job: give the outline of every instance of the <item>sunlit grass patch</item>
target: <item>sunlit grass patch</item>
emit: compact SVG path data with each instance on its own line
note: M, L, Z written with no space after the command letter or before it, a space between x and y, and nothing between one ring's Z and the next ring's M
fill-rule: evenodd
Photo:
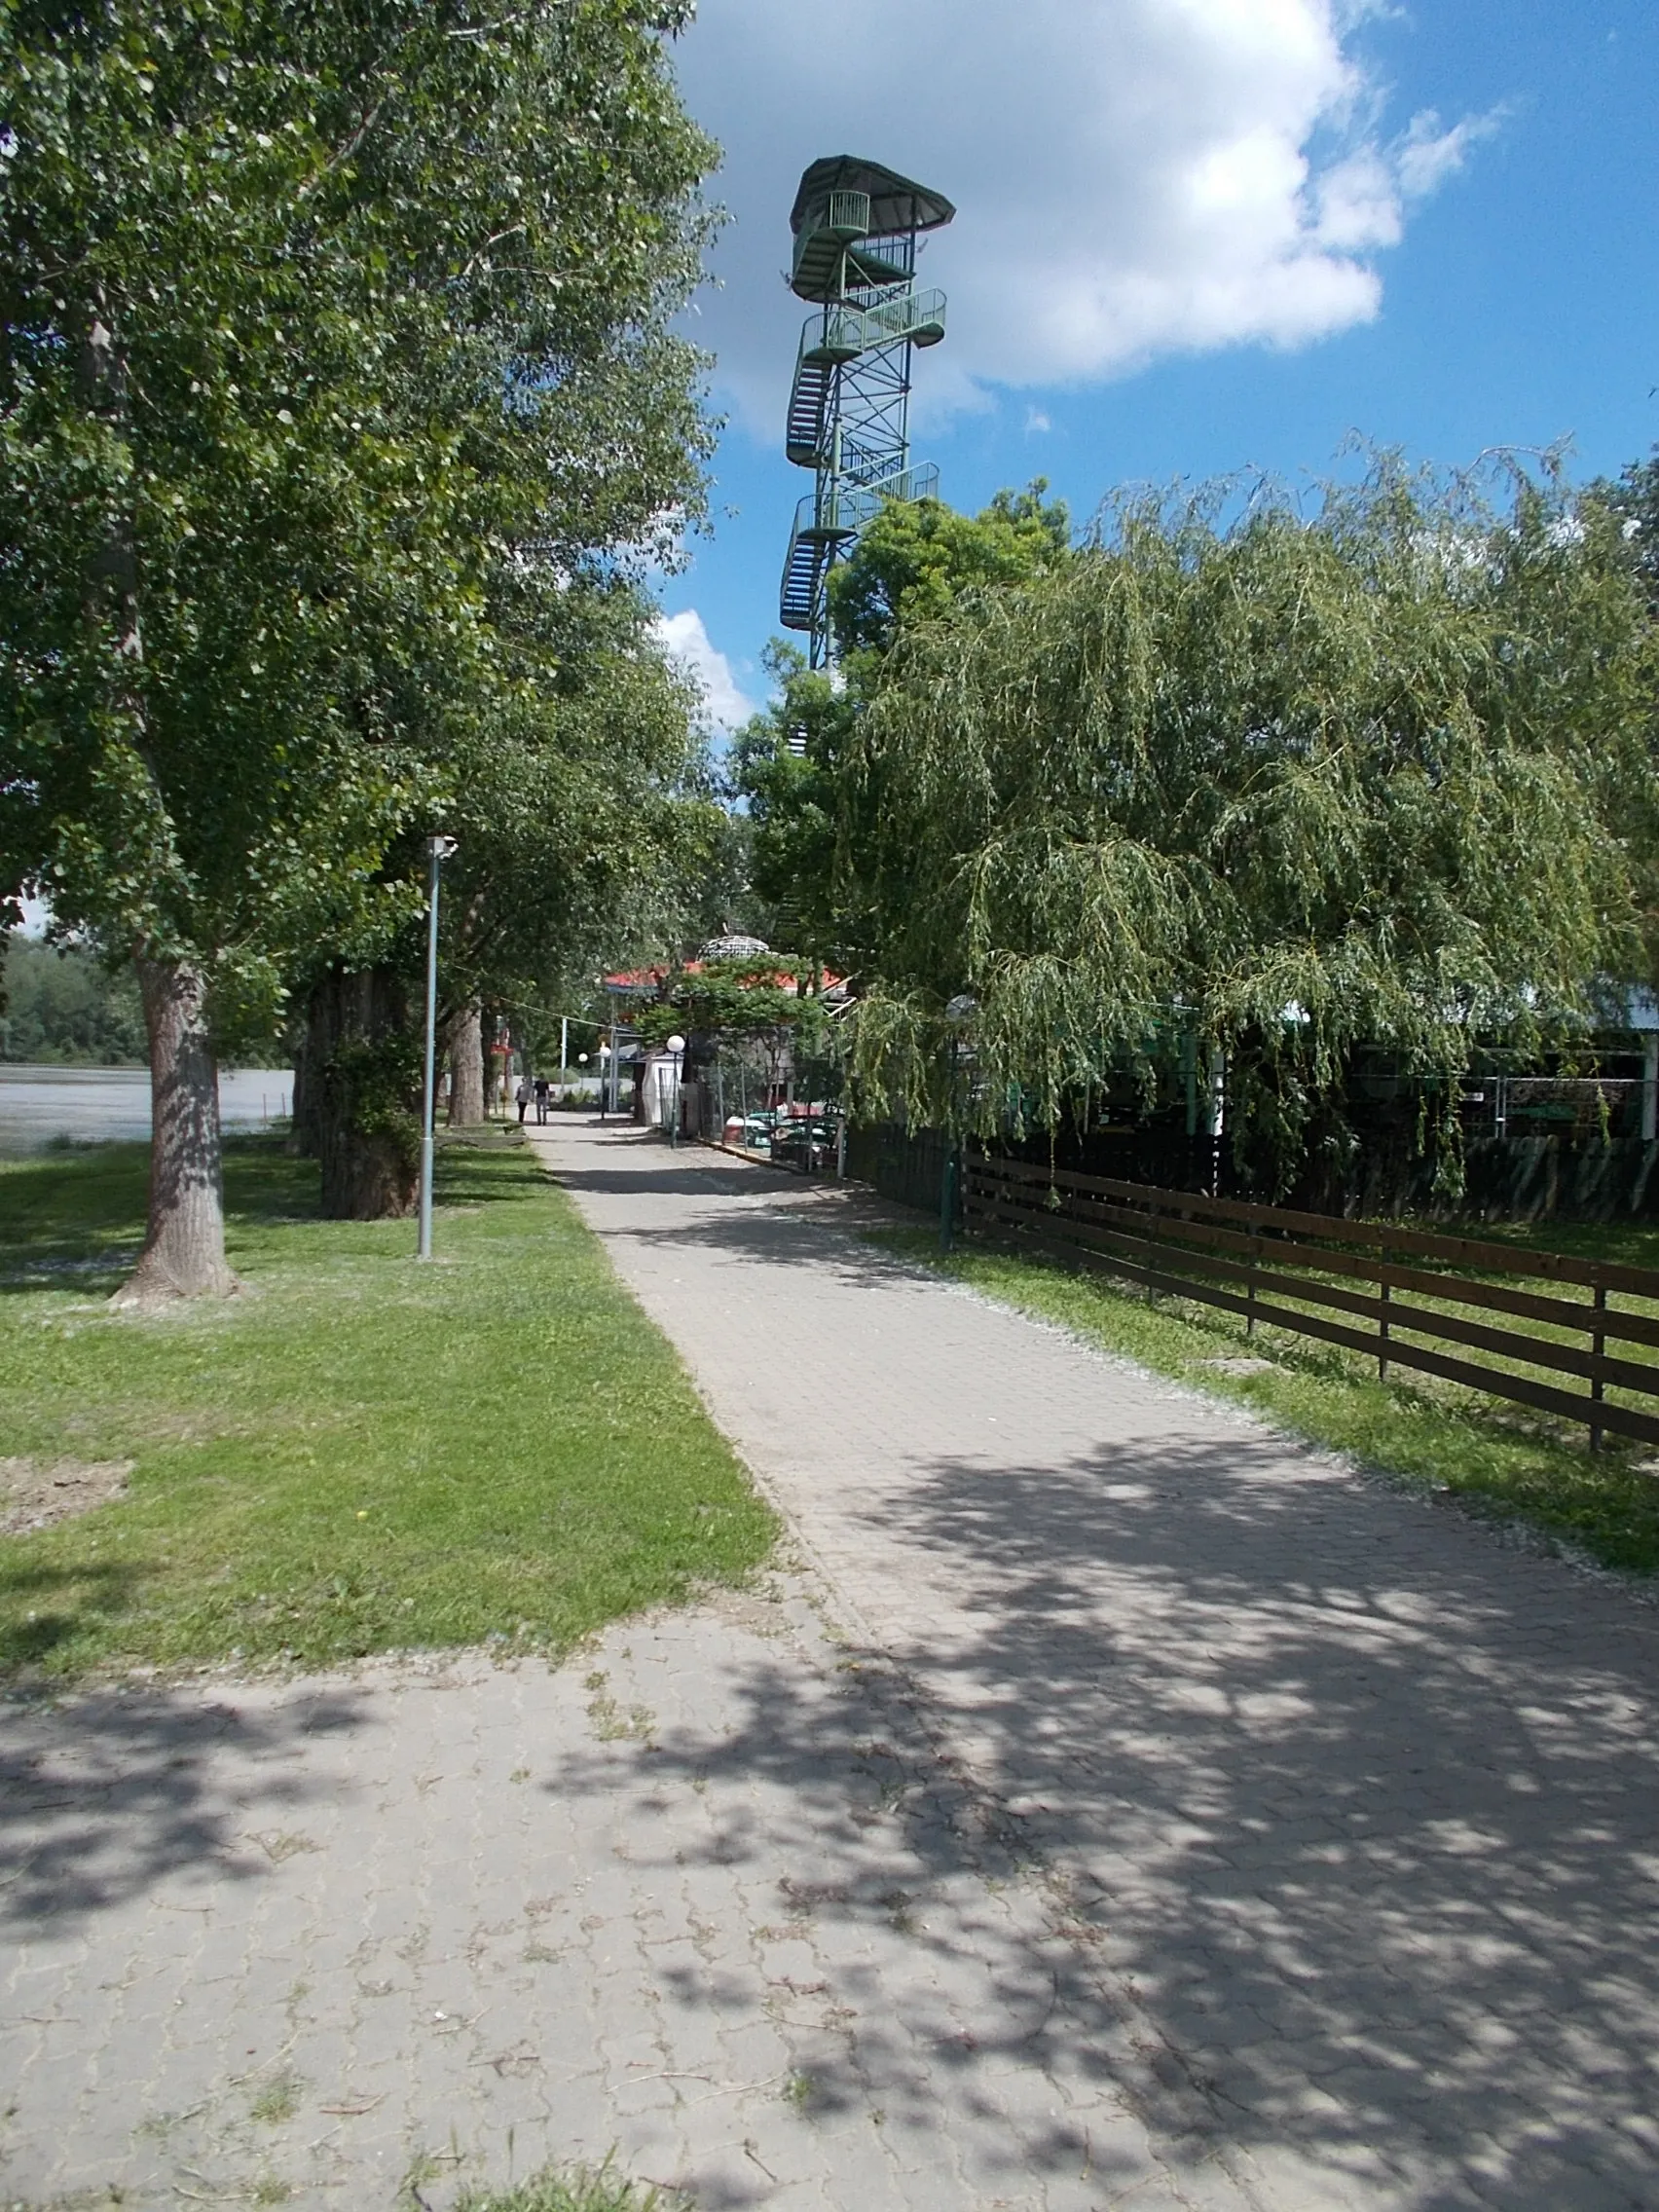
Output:
M18 1456L131 1461L126 1495L91 1513L0 1543L0 1669L67 1677L100 1665L291 1661L313 1666L380 1650L499 1641L559 1651L615 1615L743 1575L767 1550L773 1522L706 1415L672 1349L624 1290L568 1201L524 1151L447 1150L441 1162L436 1265L415 1263L413 1223L326 1223L315 1216L315 1169L254 1138L228 1151L230 1259L258 1295L137 1315L108 1309L105 1281L32 1263L101 1258L142 1231L144 1148L35 1159L0 1169L0 1434Z

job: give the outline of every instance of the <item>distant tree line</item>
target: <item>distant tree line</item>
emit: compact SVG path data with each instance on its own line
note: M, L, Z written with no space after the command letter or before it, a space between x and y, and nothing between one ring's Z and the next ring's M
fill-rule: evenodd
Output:
M115 974L83 947L55 948L16 931L6 938L0 982L0 1061L11 1063L59 1062L78 1065L143 1066L147 1059L147 1040L137 980L130 971Z

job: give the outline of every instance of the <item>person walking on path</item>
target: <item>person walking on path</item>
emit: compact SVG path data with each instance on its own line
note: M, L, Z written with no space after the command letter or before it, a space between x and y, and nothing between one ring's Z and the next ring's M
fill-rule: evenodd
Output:
M528 1076L521 1076L516 1090L515 1097L518 1123L522 1125L525 1122L527 1110L532 1098L532 1090Z
M535 1118L537 1125L545 1125L547 1118L550 1086L548 1078L540 1074L535 1080L534 1090L535 1109Z

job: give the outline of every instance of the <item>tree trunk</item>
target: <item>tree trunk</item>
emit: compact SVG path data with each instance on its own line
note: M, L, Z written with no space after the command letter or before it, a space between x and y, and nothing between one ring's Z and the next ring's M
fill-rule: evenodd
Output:
M240 1286L225 1259L221 1150L217 1072L204 1019L205 982L201 970L191 963L138 959L137 967L149 1037L153 1125L147 1237L134 1273L116 1295L115 1304L131 1305L159 1299L229 1294Z
M217 1071L205 1021L205 976L196 962L137 957L136 965L147 1027L152 1091L152 1134L147 1235L136 1269L114 1302L128 1306L162 1299L230 1294L240 1287L225 1259L222 1168ZM86 611L90 621L111 629L115 671L108 705L129 724L137 756L149 771L139 677L143 656L136 550L129 514L113 515L87 580ZM78 391L84 407L126 431L127 367L100 291L88 313L77 370Z
M308 1119L321 1171L321 1210L326 1218L368 1220L403 1217L414 1209L419 1184L421 1077L417 1043L408 1025L406 998L399 978L385 969L347 973L332 969L314 987L310 1001L305 1053Z
M450 1071L449 1126L474 1126L486 1121L481 1007L475 1002L456 1012L445 1027L445 1048Z
M317 1085L312 1070L312 1019L309 1008L304 1024L296 1022L292 1027L293 1089L288 1150L300 1157L316 1160L320 1154L320 1135L316 1106Z

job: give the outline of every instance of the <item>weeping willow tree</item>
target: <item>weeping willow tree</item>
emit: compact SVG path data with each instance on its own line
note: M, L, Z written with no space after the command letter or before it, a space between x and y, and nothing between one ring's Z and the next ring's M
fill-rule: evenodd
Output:
M1576 512L1554 478L1439 483L1382 463L1360 488L1328 491L1312 515L1272 492L1229 508L1228 494L1119 505L1081 556L1023 586L983 590L897 639L854 750L842 863L874 918L856 1036L855 1080L865 1108L991 1132L1058 1126L1088 1087L1132 1074L1149 1097L1174 1051L1224 1054L1234 1141L1254 1173L1286 1188L1316 1126L1341 1122L1345 1067L1356 1047L1384 1048L1431 1103L1419 1138L1438 1152L1443 1188L1459 1179L1456 1117L1444 1109L1475 1051L1496 1040L1531 1052L1584 1036L1596 977L1642 973L1642 885L1653 841L1653 640L1611 519L1592 504Z

